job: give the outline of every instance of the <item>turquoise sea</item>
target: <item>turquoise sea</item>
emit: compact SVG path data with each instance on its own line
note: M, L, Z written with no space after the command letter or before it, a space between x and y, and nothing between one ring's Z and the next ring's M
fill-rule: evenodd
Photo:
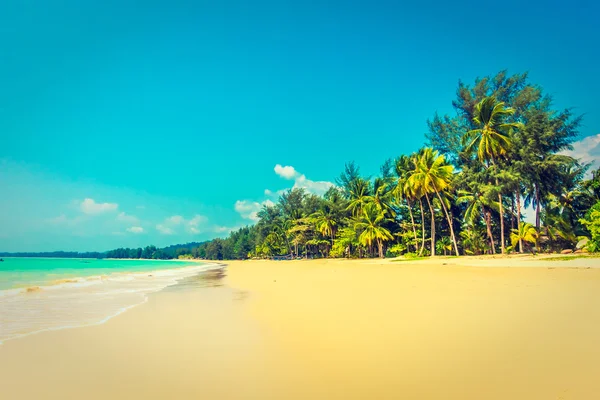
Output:
M190 266L199 264L192 262L168 261L156 260L127 260L83 259L41 258L4 258L4 262L0 262L0 290L36 286L45 286L55 284L65 279L84 278L95 276L104 276L116 273L137 272L145 272L155 270L162 270Z
M176 284L181 280L198 274L209 269L214 268L215 264L194 262L139 260L55 259L51 258L5 258L0 264L0 344L6 340L44 331L101 324L129 309L145 302L150 294Z

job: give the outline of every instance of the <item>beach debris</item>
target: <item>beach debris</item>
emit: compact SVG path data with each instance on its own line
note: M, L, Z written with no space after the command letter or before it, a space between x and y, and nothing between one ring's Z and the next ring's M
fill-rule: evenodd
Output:
M571 249L565 249L561 251L560 254L569 254L573 253L573 250Z
M27 293L30 293L42 291L42 289L38 286L34 286L32 287L28 287L26 290Z

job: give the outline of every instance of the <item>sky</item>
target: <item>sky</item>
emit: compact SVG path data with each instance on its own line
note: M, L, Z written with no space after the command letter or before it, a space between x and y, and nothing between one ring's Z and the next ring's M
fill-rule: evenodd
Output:
M365 174L375 174L385 159L414 151L425 143L426 121L436 112L449 113L459 79L468 83L506 68L511 73L529 72L531 80L553 96L556 109L571 107L585 118L573 155L591 162L600 156L600 116L595 95L600 91L597 17L600 6L593 1L465 2L363 2L118 0L87 1L9 0L0 5L0 251L103 250L152 244L160 246L225 236L229 230L253 223L261 206L277 200L279 191L299 186L317 194L326 190L348 161L354 160Z

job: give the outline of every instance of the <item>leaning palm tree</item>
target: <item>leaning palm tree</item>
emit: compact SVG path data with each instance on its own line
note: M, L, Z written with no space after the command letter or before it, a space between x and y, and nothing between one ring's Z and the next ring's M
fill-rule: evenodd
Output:
M373 243L377 243L379 256L380 258L384 258L383 251L383 242L394 239L389 230L383 226L386 221L387 223L384 212L380 211L375 203L368 203L363 207L361 215L356 219L355 226L355 230L362 231L358 238L360 243L371 248Z
M465 146L465 152L470 153L475 149L477 150L477 158L489 169L490 165L495 167L497 160L506 156L507 152L511 145L511 141L510 137L513 129L522 127L521 123L510 123L504 122L505 118L514 114L515 110L509 107L505 107L505 103L497 101L495 96L485 98L476 105L474 114L473 121L479 128L468 131L463 138L463 143ZM498 195L500 221L501 243L501 252L505 254L504 223L504 219L502 203L502 194L499 190ZM498 180L496 176L496 186L498 186Z
M528 242L534 244L536 243L539 235L536 229L531 223L521 222L518 227L518 229L512 229L510 236L512 247L516 246L520 241Z
M495 254L495 247L491 224L491 209L498 211L499 207L498 202L493 200L491 194L494 188L490 185L477 185L474 191L461 190L457 192L458 196L456 200L458 204L466 204L466 207L464 215L464 220L469 226L476 226L482 216L486 225L488 239L490 243L490 248L493 254Z
M446 163L444 156L435 151L431 148L425 148L420 151L414 172L409 179L426 194L426 199L429 204L429 199L427 193L435 193L442 207L448 223L455 253L458 257L459 252L451 218L445 203L441 196L440 192L448 190L453 177L453 169L452 165ZM432 256L435 252L434 247L434 237L435 225L432 221ZM434 215L433 209L430 204L430 209L432 213L432 219Z

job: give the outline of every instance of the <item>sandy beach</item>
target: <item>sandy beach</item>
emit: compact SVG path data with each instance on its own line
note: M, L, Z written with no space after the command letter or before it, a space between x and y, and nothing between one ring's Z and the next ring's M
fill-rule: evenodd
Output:
M442 258L419 261L360 260L262 261L227 262L226 275L189 279L150 296L148 302L96 326L46 332L8 341L0 346L0 399L167 399L530 399L594 399L600 391L600 347L600 259L581 258L568 261L550 261L542 259L520 258Z

